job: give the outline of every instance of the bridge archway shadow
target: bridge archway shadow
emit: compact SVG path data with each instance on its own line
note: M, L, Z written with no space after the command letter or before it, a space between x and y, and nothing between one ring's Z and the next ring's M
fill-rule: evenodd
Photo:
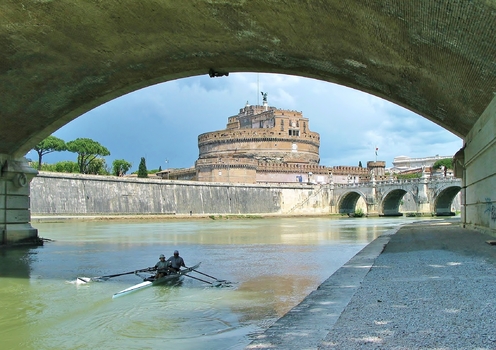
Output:
M433 204L433 213L437 216L454 216L455 214L451 209L453 201L458 193L460 192L461 188L460 186L450 186L440 191L435 197L436 199Z
M338 212L341 214L346 214L350 216L353 216L358 208L362 209L366 216L367 212L365 197L362 193L351 191L344 194L338 202Z
M401 189L395 189L386 194L386 195L382 201L382 207L380 211L380 216L400 216L404 215L399 211L400 204L407 191Z

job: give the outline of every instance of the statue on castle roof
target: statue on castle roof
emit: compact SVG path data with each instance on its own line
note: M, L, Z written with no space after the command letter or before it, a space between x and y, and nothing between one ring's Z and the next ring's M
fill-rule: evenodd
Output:
M266 103L267 103L267 93L261 92L261 93L263 97L263 102Z

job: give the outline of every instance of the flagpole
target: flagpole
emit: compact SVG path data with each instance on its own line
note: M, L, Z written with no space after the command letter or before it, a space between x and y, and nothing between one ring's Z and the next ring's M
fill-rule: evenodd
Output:
M259 73L257 73L257 105L261 105L259 103L260 90L259 85Z

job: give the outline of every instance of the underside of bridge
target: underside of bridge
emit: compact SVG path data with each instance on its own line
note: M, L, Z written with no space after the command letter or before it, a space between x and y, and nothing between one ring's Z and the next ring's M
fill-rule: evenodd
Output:
M495 205L496 172L495 159L496 102L490 105L496 91L496 38L494 31L496 20L496 0L425 1L337 0L307 2L298 0L213 0L180 1L166 0L94 0L24 1L6 0L1 4L0 25L0 164L3 170L0 176L0 215L4 242L9 239L6 233L29 222L29 200L19 199L24 195L12 190L15 179L22 175L21 185L33 175L23 170L22 157L36 144L62 126L89 110L121 95L150 85L183 77L204 74L221 75L228 72L276 72L314 78L347 86L381 97L407 108L436 123L464 139L466 147L457 157L458 174L464 178L464 222L469 225L496 231L496 217L487 214L487 206ZM483 192L487 201L481 202Z
M454 199L456 195L460 192L461 188L458 186L453 186L445 189L439 193L434 204L434 211L435 215L440 216L448 216L455 215L451 208Z
M356 209L356 205L361 196L358 192L350 192L343 196L343 197L339 203L338 204L338 212L341 214L351 214L355 213Z
M398 216L403 215L399 211L400 204L402 199L407 192L402 189L398 189L390 192L386 195L382 202L382 210L380 211L380 215L387 216Z

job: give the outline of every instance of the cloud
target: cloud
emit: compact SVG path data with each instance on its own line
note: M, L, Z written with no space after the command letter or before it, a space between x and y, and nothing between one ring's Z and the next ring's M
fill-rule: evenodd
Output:
M116 159L125 159L133 163L132 171L137 170L140 158L144 155L149 169L193 166L198 156L197 140L199 134L224 129L229 116L235 115L247 103L253 104L262 103L260 91L267 92L269 105L284 109L301 111L309 120L309 129L321 135L321 165L357 165L375 159L375 146L379 147L378 158L391 166L394 157L402 155L417 157L440 155L452 156L462 145L461 139L417 114L387 101L353 89L322 81L294 76L275 74L235 73L227 77L211 78L205 75L177 80L145 88L118 98L92 110L55 132L56 136L68 141L81 137L91 138L99 142L110 150L111 156L105 158L109 165ZM62 160L75 160L75 154L65 152L46 155L44 161L50 163Z

